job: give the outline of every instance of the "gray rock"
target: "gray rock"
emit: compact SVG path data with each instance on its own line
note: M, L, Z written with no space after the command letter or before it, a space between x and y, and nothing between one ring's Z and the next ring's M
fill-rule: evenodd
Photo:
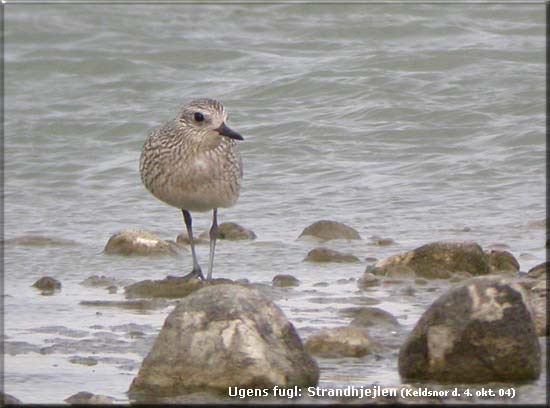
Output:
M204 281L187 275L183 277L174 277L170 276L161 280L145 280L129 285L125 287L125 296L130 299L135 298L182 298L200 289L208 286L228 283L232 283L232 280L221 278Z
M313 237L322 241L326 241L336 239L359 240L361 238L358 232L354 229L342 223L333 221L321 220L305 228L298 238L309 236Z
M526 299L526 295L521 286L501 278L489 277L476 277L454 287L437 299L422 316L401 348L399 355L399 373L404 380L435 380L439 382L480 383L532 380L539 377L541 368L541 352L531 311Z
M519 272L520 267L519 263L515 257L509 252L504 250L492 250L485 252L491 269L491 273L502 273L515 274Z
M261 387L272 387L315 386L320 376L317 364L305 351L293 325L286 318L280 309L257 290L233 284L206 287L188 296L170 313L150 352L144 360L137 376L130 386L129 394L131 398L142 399L146 396L166 396L183 394L197 390L226 393L229 386L236 386L244 388Z
M313 262L332 262L343 263L360 262L359 258L351 254L347 254L334 250L323 247L319 247L310 251L307 255L304 261Z
M50 294L56 291L61 289L61 283L56 279L52 277L46 276L37 280L32 286L42 291L43 294Z
M350 324L353 326L359 326L364 327L385 325L388 326L399 326L397 319L390 313L384 310L380 309L376 307L365 307L357 313L353 319Z
M550 262L547 261L540 264L539 264L532 268L527 272L527 276L530 278L541 279L546 279L547 275L548 275L548 271L550 268Z
M320 331L310 336L305 343L305 347L308 352L315 355L326 358L351 357L361 357L372 352L375 346L368 336L366 330L360 327L344 326Z
M92 393L86 391L82 391L75 394L65 399L64 401L71 405L90 404L98 405L103 404L112 404L116 400L113 398L108 396L92 394Z
M383 270L390 270L398 265L410 268L415 272L416 276L430 279L439 278L445 279L458 272L468 272L474 276L490 274L491 269L486 255L478 244L471 242L459 242L451 241L449 242L436 242L427 244L408 252L390 257L376 263L374 267Z
M155 255L170 255L175 256L180 253L181 247L172 242L162 240L156 235L149 232L141 231L126 231L115 234L111 236L104 249L105 254L127 255L125 256L134 255L144 256Z
M288 287L299 286L300 282L300 280L295 277L291 275L285 274L277 274L272 280L272 285L275 287Z
M256 234L251 230L232 222L226 222L219 225L219 234L218 238L224 240L253 240L257 238Z
M2 399L3 403L0 405L19 405L24 403L20 401L20 400L2 391L0 391L0 395Z

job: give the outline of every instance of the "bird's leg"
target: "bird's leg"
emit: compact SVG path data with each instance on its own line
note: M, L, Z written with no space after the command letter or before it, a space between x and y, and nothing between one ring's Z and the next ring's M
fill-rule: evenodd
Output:
M217 209L213 209L213 218L212 225L210 231L210 246L209 263L208 267L207 280L212 280L212 273L214 257L216 242L218 235L219 229L218 231L217 216Z
M193 260L193 269L191 273L197 275L202 280L204 280L204 276L202 273L201 267L198 263L196 254L195 249L194 240L192 230L192 221L191 214L186 210L182 209L182 211L190 243Z

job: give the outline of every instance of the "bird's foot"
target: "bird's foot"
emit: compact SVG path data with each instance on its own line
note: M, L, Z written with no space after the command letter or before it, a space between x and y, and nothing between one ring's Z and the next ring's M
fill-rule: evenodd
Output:
M199 266L198 270L197 268L195 268L188 274L183 277L184 280L195 279L199 279L203 281L205 280L205 278Z

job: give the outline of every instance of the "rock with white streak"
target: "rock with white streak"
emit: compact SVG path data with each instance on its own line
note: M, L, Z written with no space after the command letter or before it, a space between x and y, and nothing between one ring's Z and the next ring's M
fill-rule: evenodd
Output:
M263 295L259 290L233 284L221 284L201 289L184 298L168 317L150 352L144 360L137 376L132 382L129 392L131 398L139 400L154 396L175 396L195 391L227 393L228 387L255 388L269 388L276 385L282 388L316 386L319 376L319 370L315 361L307 354L295 329L278 307Z
M532 311L523 288L513 281L497 277L474 277L452 288L437 299L422 316L401 348L399 355L399 372L403 380L435 380L439 382L476 383L524 381L538 379L541 369L541 352Z

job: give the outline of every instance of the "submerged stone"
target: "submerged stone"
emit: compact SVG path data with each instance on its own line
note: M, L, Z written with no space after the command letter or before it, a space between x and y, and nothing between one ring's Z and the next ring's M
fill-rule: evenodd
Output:
M285 274L280 274L275 276L272 280L272 285L275 287L290 287L299 286L300 282L300 280L295 277L291 275Z
M110 404L114 403L115 399L111 397L102 395L98 395L85 391L81 391L65 399L64 401L72 405L79 405L83 404L86 405L91 404L95 405Z
M358 327L346 326L322 330L310 336L305 343L306 350L310 353L325 358L350 357L361 357L372 352L374 346L365 329Z
M56 279L52 277L46 276L37 280L32 286L42 291L43 294L50 294L56 291L61 289L61 283Z
M351 254L346 254L338 251L323 247L319 247L310 251L307 255L304 261L313 262L328 262L347 263L360 262L359 258Z
M309 236L313 237L322 241L325 241L337 239L356 240L360 240L361 238L358 232L354 229L342 223L334 221L323 220L314 223L308 227L304 229L298 238Z

